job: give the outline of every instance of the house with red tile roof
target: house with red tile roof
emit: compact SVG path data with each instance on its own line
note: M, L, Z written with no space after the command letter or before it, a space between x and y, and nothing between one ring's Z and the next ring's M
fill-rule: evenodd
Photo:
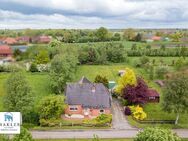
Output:
M2 58L11 57L13 53L12 54L12 50L10 46L6 45L0 45L0 57Z
M18 43L16 39L14 38L8 37L4 39L3 42L4 44L13 45Z
M150 40L156 41L160 41L162 38L159 36L154 36L150 38L152 39Z

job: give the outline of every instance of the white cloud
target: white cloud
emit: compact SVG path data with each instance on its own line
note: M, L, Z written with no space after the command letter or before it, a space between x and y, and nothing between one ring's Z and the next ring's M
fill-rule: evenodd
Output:
M10 11L0 10L0 28L25 28L29 27L38 28L95 28L101 26L106 26L111 28L134 27L186 27L188 24L188 0L2 0L0 1L13 2L25 5L30 6L34 8L36 7L40 8L60 10L62 14L58 13L54 13L49 15L41 14L42 13L28 15L23 12L21 13L17 12L13 9Z

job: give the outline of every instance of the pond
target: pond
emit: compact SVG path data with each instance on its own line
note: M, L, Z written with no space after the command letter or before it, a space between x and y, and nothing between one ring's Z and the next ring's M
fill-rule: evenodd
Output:
M18 49L23 52L25 52L29 46L27 45L19 45L15 46L11 46L13 50Z

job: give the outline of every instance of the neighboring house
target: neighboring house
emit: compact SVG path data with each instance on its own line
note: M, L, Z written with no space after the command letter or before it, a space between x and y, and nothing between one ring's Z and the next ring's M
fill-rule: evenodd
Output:
M0 58L2 58L11 57L12 55L12 50L10 46L6 45L0 45Z
M148 102L152 102L156 103L154 102L159 103L160 99L160 95L159 94L156 90L152 89L148 89L147 94L147 100Z
M4 44L13 45L18 43L16 39L14 38L8 37L4 39L3 42Z
M31 38L28 36L21 36L23 37L18 37L17 40L19 43L30 43L31 42Z
M50 36L46 36L45 35L41 36L33 37L32 40L33 43L45 43L46 44L51 42L51 37Z
M82 78L79 82L75 83L69 83L67 84L65 94L66 98L66 102L68 105L65 111L65 116L69 118L94 118L100 115L101 114L110 114L111 112L111 101L112 99L110 93L106 87L101 83L94 83L90 82L87 78L83 77Z
M156 41L160 41L162 38L159 36L153 36L151 39L151 40Z

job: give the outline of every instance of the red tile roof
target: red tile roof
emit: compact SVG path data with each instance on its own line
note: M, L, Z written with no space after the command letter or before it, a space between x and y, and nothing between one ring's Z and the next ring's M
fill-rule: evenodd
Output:
M161 37L159 36L153 36L151 39L155 41L157 41L161 40Z
M17 42L18 41L14 38L8 37L2 41L5 43L11 45L12 44L16 44Z
M0 55L11 55L12 54L12 50L10 46L6 45L0 45Z

